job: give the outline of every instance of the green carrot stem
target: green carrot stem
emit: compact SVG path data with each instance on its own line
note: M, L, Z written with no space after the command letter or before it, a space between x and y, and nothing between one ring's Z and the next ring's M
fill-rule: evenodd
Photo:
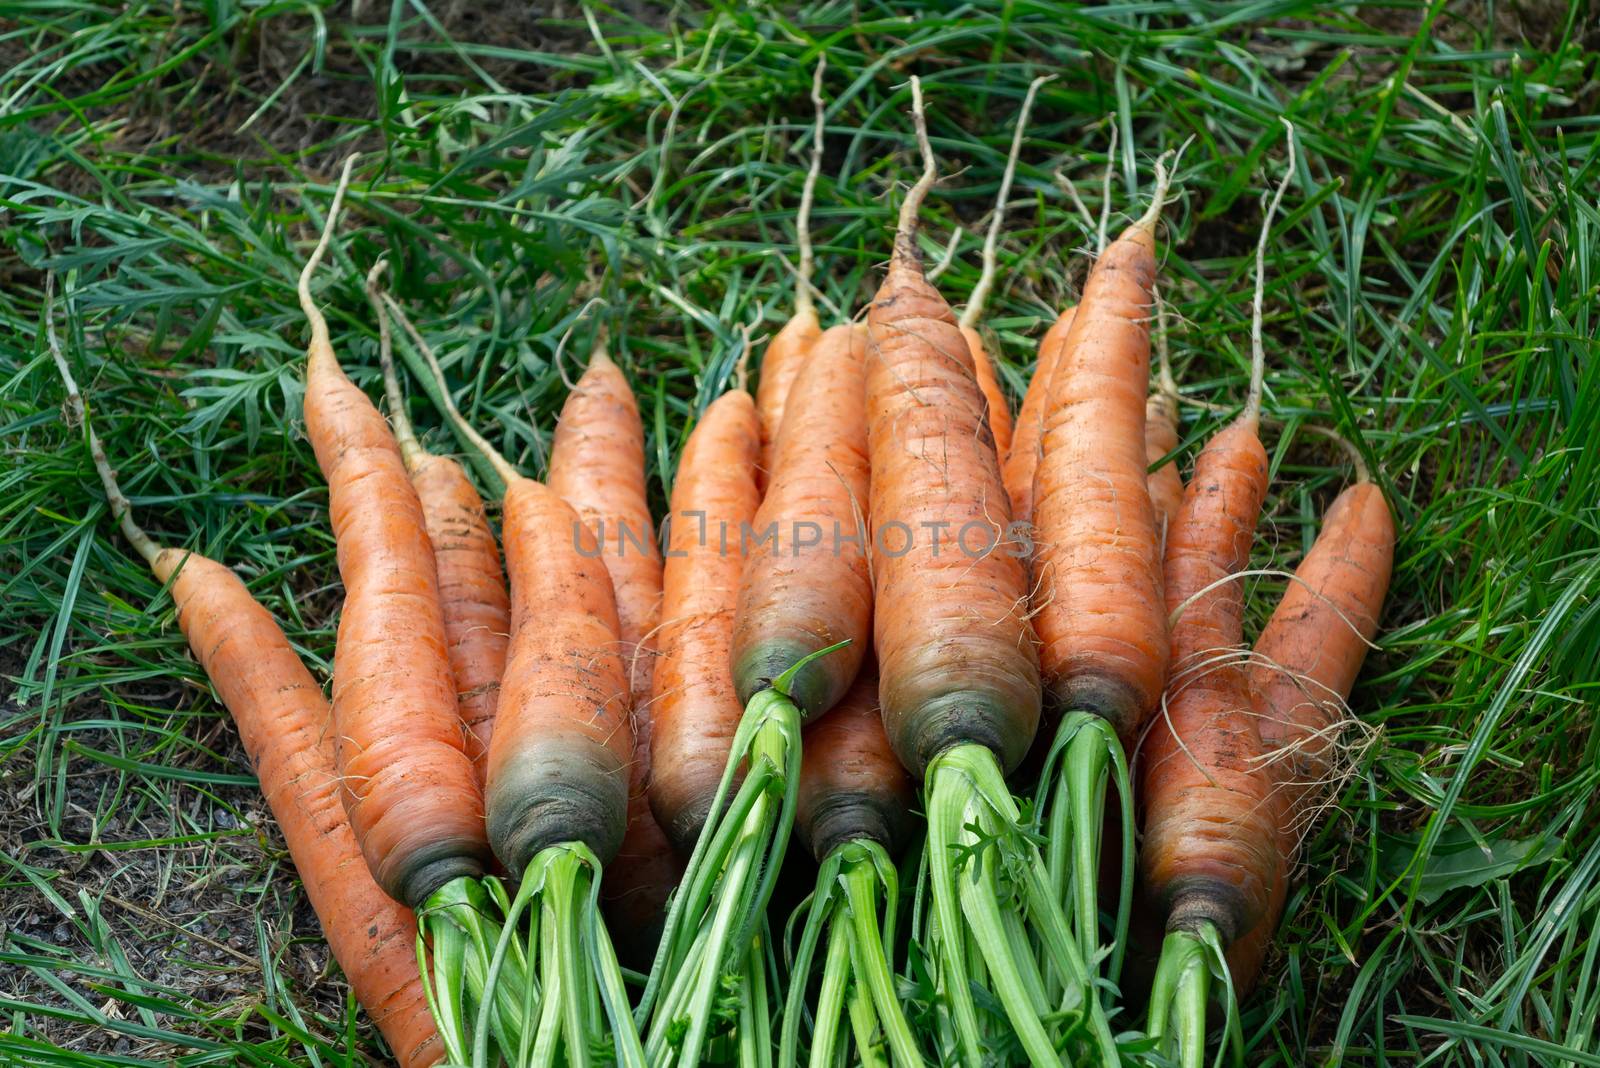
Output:
M521 1032L519 1004L526 977L521 955L513 955L504 971L504 980L491 991L486 981L490 961L503 929L493 916L504 911L492 889L497 881L457 877L436 891L418 911L418 953L424 987L449 1060L464 1065L475 1044L475 1029L468 1024L479 1020L484 1005L494 1005L486 1024L500 1049L515 1049Z
M775 688L754 696L735 736L732 755L712 806L712 814L685 871L684 889L670 907L663 939L636 1017L648 1020L646 1053L654 1066L669 1058L686 1068L699 1064L724 976L748 967L747 951L764 911L786 848L794 814L800 758L800 715L794 703ZM730 806L726 800L739 765L747 765L746 776ZM691 951L699 958L686 968Z
M1065 918L1038 849L1021 824L1021 817L992 751L972 743L951 748L931 762L926 777L930 879L934 900L933 950L939 966L940 990L952 1008L962 1062L974 1066L983 1063L976 1005L968 984L981 972L1001 1003L1010 1027L1034 1064L1060 1064L1063 1054L1056 1049L1062 1026L1082 1019L1101 1063L1116 1064L1120 1055L1090 975ZM1045 975L1057 976L1064 989L1061 1013L1051 1013L1045 994ZM1014 937L1001 904L1022 919L1027 938ZM1029 950L1036 945L1044 972Z
M508 972L508 961L525 961L526 974L539 976L537 985L529 980L520 992L519 1018L523 1025L517 1041L501 1046L507 1061L516 1068L537 1068L557 1064L589 1068L595 1047L610 1044L616 1063L624 1068L644 1068L645 1060L612 946L602 924L597 921L600 862L585 844L575 842L553 845L534 856L505 912L505 923L486 972L488 987L493 993ZM490 1068L498 1062L489 1052L488 1025L495 999L482 1004L471 1064L476 1068ZM520 933L523 915L529 917L525 936ZM526 951L514 947L524 936Z
M810 1068L820 1068L839 1063L840 1022L844 1013L849 981L849 946L847 940L830 938L828 943L821 988L819 993L809 1061Z
M846 1009L855 1041L858 1062L865 1068L890 1068L882 1054L878 1037L878 1029L872 1000L862 984L858 981L849 984Z
M1087 711L1074 711L1063 717L1045 763L1036 798L1036 808L1047 831L1046 861L1049 881L1070 922L1081 957L1092 965L1101 957L1099 914L1099 873L1107 789L1114 784L1121 815L1121 876L1107 974L1113 985L1120 976L1131 917L1135 845L1131 780L1126 755L1111 723Z
M845 863L844 882L851 939L852 965L857 984L868 990L876 1019L898 1068L919 1068L924 1062L896 992L890 956L898 906L898 872L884 849L876 842L860 841L843 847L862 856L850 856Z
M1230 1051L1236 1064L1243 1064L1243 1037L1238 1019L1236 999L1222 941L1214 925L1203 921L1197 929L1170 931L1165 938L1151 990L1147 1021L1147 1034L1158 1042L1158 1050L1182 1068L1204 1068L1206 1063L1207 1013L1213 980L1221 985L1224 1008L1224 1045L1219 1047L1215 1063L1220 1065Z

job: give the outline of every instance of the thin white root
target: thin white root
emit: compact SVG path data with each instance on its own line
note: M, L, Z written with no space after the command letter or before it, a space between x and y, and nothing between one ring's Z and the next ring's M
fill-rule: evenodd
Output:
M57 335L54 320L54 277L47 274L46 289L45 326L48 346L65 389L67 406L73 420L84 428L92 459L106 495L111 511L125 538L148 564L153 566L162 550L132 518L130 503L121 490L112 467L88 418L86 406Z
M1252 358L1250 387L1246 402L1244 417L1259 422L1262 400L1265 358L1262 327L1263 319L1265 254L1273 220L1289 184L1294 179L1296 163L1294 129L1288 119L1282 119L1287 131L1287 160L1285 173L1265 213L1256 251L1255 280L1250 338Z
M1097 236L1096 256L1103 252L1107 244L1111 201L1111 188L1119 137L1119 129L1115 114L1108 116L1108 124L1111 130L1108 148L1106 165L1102 177L1102 195L1099 218L1096 232Z
M476 447L508 487L522 476L464 417L456 406L434 351L421 334L404 310L392 296L386 292L381 294L384 305L405 332L426 362L433 377L446 414L462 435Z
M1177 171L1183 155L1193 138L1189 138L1177 149L1160 154L1155 163L1156 174L1154 190L1151 203L1144 214L1132 226L1153 233L1162 213L1169 193L1172 177ZM1169 166L1165 162L1170 155L1172 161Z
M997 270L997 247L1016 166L1020 153L1028 117L1039 89L1054 76L1037 77L1030 84L1019 112L1017 122L991 219L982 250L982 271L960 319L961 326L975 327L981 315L992 287Z
M826 53L820 55L814 75L811 98L815 111L815 125L810 166L803 185L801 202L797 215L797 240L799 260L796 299L796 314L815 313L812 279L814 271L814 255L809 224L816 186L821 170L825 124L825 107L821 92L823 78L826 68Z
M1367 483L1371 481L1371 473L1364 456L1354 443L1333 429L1316 424L1302 424L1301 429L1332 441L1344 452L1355 470L1358 482Z
M1092 231L1096 226L1095 216L1088 209L1071 178L1067 176L1063 170L1057 169L1053 174L1053 179L1057 185L1068 197L1088 228Z
M753 346L751 336L751 326L747 323L739 324L736 328L743 336L743 347L734 369L735 388L741 391L748 391L748 370L751 353Z
M930 282L934 281L946 271L953 261L961 238L964 232L961 226L957 225L938 262L926 272L925 277Z
M378 354L392 430L408 470L413 470L423 451L416 437L408 416L393 357L391 326L383 305L383 293L380 280L388 265L386 259L380 258L367 273L365 284L365 292L376 319L379 335L379 349Z
M1327 604L1335 613L1363 642L1371 650L1380 649L1378 645L1360 634L1360 628L1329 598L1314 588L1297 574L1276 569L1245 569L1218 579L1197 591L1174 608L1169 615L1169 630L1191 606L1214 590L1228 583L1248 577L1263 576L1279 577L1298 583L1307 589L1311 594Z
M297 291L300 305L312 329L312 347L331 347L326 319L312 300L310 289L311 280L330 243L357 156L353 152L346 160L318 242L303 268L298 280Z
M1289 815L1291 827L1302 841L1338 790L1362 765L1367 752L1380 736L1381 730L1356 718L1342 696L1307 675L1297 673L1246 647L1224 647L1197 651L1174 671L1161 700L1160 718L1172 730L1168 703L1171 697L1209 675L1222 670L1260 668L1288 677L1305 697L1305 703L1315 707L1322 727L1297 723L1286 718L1293 710L1281 709L1269 717L1254 707L1243 710L1261 725L1271 723L1280 728L1271 735L1281 741L1270 745L1264 735L1261 751L1248 759L1253 767L1274 768L1273 794L1288 789L1298 794ZM1179 752L1205 775L1205 768L1174 730ZM1276 770L1284 763L1292 767Z
M916 138L923 161L923 171L916 183L909 190L899 212L894 252L896 257L915 263L921 263L915 240L921 208L937 177L936 164L928 134L925 109L920 79L914 75L910 81L913 98L912 113Z
M1179 397L1178 389L1172 371L1170 357L1166 305L1161 295L1159 285L1152 285L1152 292L1157 314L1156 346L1158 358L1158 389L1171 405L1174 418L1177 416Z

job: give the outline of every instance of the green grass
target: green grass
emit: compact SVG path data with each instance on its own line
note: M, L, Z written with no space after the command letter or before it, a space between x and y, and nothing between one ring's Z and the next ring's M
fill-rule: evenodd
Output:
M1034 339L1082 282L1092 235L1051 177L1064 170L1096 211L1110 125L1119 129L1112 218L1137 214L1158 152L1192 138L1167 226L1164 281L1185 408L1186 453L1238 403L1247 371L1249 276L1261 192L1283 167L1281 116L1295 122L1301 162L1269 247L1267 408L1275 481L1255 565L1292 567L1349 471L1302 423L1333 426L1362 444L1397 512L1401 536L1383 634L1351 704L1380 735L1331 817L1312 834L1267 979L1243 1011L1251 1064L1600 1065L1600 842L1592 800L1600 772L1600 447L1600 150L1600 46L1590 5L1214 3L923 5L918 13L874 0L789 7L685 4L645 22L599 4L544 21L423 6L104 4L35 0L2 9L0 67L0 476L0 1061L13 1064L344 1064L378 1047L335 976L225 715L184 647L167 598L113 532L41 339L43 272L54 271L71 313L67 347L138 516L155 533L233 564L325 679L339 597L322 487L299 418L304 327L291 290L347 150L363 150L339 251L317 286L347 368L376 395L375 338L359 279L378 254L391 256L395 289L438 346L465 411L534 472L578 355L602 322L641 393L659 499L693 416L728 383L746 343L781 324L791 303L792 222L809 144L811 66L827 50L827 161L815 219L825 308L853 314L874 290L899 192L913 171L906 76L924 77L943 174L926 219L930 251L964 231L941 288L958 305L976 280L979 237L1027 81L1046 72L1011 207L992 313L1013 394L1026 382ZM456 448L413 380L413 415L434 447ZM1252 584L1250 622L1259 627L1282 583Z

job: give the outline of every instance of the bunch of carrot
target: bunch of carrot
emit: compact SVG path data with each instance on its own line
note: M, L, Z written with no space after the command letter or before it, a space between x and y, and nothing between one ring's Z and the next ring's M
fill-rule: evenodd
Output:
M563 409L543 482L522 474L456 411L435 354L372 269L367 281L389 418L345 375L311 291L351 175L348 163L299 287L309 325L305 422L325 480L344 593L329 705L272 620L224 565L153 542L136 524L92 428L87 443L122 533L172 591L182 628L236 722L338 959L404 1065L695 1064L979 1064L1015 1053L1031 1064L1118 1063L1129 1055L1110 1025L1138 880L1168 933L1154 981L1148 1032L1185 1066L1204 1063L1210 978L1250 985L1282 909L1300 827L1332 774L1341 712L1377 626L1395 541L1386 503L1361 464L1253 650L1244 650L1242 584L1269 480L1263 425L1262 268L1258 250L1250 389L1241 415L1200 449L1187 487L1178 476L1177 388L1164 355L1156 389L1149 384L1158 223L1176 161L1161 160L1149 209L1096 255L1081 297L1047 332L1015 422L980 323L1035 81L1023 103L983 252L983 277L959 320L922 269L918 217L937 175L918 79L909 84L923 174L904 198L884 282L859 323L818 318L808 223L827 129L819 64L795 314L768 346L754 396L741 381L699 413L678 465L660 550L648 501L643 426L626 376L599 341ZM420 444L394 364L395 324L447 418L496 475L501 535L464 467ZM817 885L785 935L766 919L792 829L818 861ZM927 821L915 915L903 925L901 863L920 809ZM1110 828L1121 872L1102 917L1101 855ZM1039 774L1032 810L1019 806L1007 778L1027 766ZM631 1000L602 906L626 961L650 970ZM51 347L80 419L85 408L51 325ZM910 998L900 971L915 967L934 988ZM1266 212L1262 250L1288 178Z

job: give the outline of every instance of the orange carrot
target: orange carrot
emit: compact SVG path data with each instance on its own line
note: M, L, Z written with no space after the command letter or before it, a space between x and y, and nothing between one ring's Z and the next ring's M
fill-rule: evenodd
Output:
M793 782L798 778L800 717L786 693L795 665L741 707L734 682L732 652L739 581L759 499L755 476L760 440L756 405L742 387L742 383L708 406L684 448L671 498L670 532L655 688L655 745L651 805L663 827L688 859L680 890L674 896L650 975L635 1014L645 1025L647 1060L658 1068L693 1068L700 1063L711 1036L719 989L740 990L739 1041L765 1046L761 1031L769 1027L758 935L794 817Z
M1158 384L1146 399L1145 432L1146 461L1150 465L1162 464L1147 475L1148 489L1163 536L1176 519L1184 491L1182 479L1175 459L1161 461L1173 453L1179 445L1177 388L1172 376L1164 318L1165 310L1158 292L1153 291L1158 311L1157 349L1159 357Z
M1043 866L1033 842L1015 832L1019 815L1001 772L1023 759L1037 727L1040 710L1038 665L1025 614L1026 575L1011 538L1009 505L971 354L950 308L925 278L915 239L918 211L936 176L917 77L912 79L913 115L925 168L902 206L887 276L870 307L867 394L871 464L876 646L884 724L901 762L925 783L929 820L928 853L934 904L927 941L936 964L941 996L952 1014L963 1064L981 1063L983 1037L971 988L974 975L986 975L1024 1052L1036 1063L1058 1063L1056 1028L1073 1025L1047 1006L1040 969L1018 944L1042 943L1050 974L1086 984L1078 1001L1093 1018L1089 1027L1103 1054L1115 1055L1114 1043L1056 904L1045 896ZM1007 924L1000 902L1014 894L1026 900L1021 932Z
M622 647L637 715L650 701L651 641L659 619L662 591L662 559L655 538L646 485L644 433L635 398L625 375L599 343L594 349L589 366L566 400L553 439L547 485L574 508L594 537L615 591Z
M1257 417L1251 412L1213 437L1201 451L1167 547L1166 588L1171 613L1174 677L1166 699L1166 715L1157 719L1145 744L1143 794L1147 812L1144 852L1146 883L1168 917L1168 930L1195 930L1203 921L1216 927L1225 943L1247 931L1258 920L1276 869L1275 830L1270 822L1271 775L1259 760L1260 738L1249 703L1247 675L1236 654L1242 640L1243 595L1235 576L1248 566L1251 541L1267 487L1267 457L1256 435Z
M1161 601L1160 538L1146 480L1145 397L1149 360L1149 320L1155 273L1155 229L1169 184L1164 157L1157 162L1156 189L1148 210L1102 252L1091 270L1050 379L1041 453L1034 475L1033 623L1041 643L1040 658L1048 702L1059 717L1035 800L1045 825L1051 886L1064 902L1083 958L1093 960L1102 941L1099 926L1099 870L1108 786L1113 786L1121 811L1121 889L1109 944L1108 975L1116 980L1132 906L1134 827L1126 752L1159 700L1166 670L1167 628Z
M800 774L801 719L823 713L842 697L859 668L871 615L871 585L863 510L869 480L861 397L865 331L845 324L824 333L806 358L788 398L765 500L751 522L741 518L737 548L743 559L730 644L719 667L731 663L735 692L745 705L728 746L705 747L719 762L699 788L713 787L684 879L683 903L675 902L644 1000L658 1020L688 1021L681 1044L654 1032L646 1054L667 1057L686 1067L697 1062L709 1033L712 991L733 969L742 988L758 991L749 942L767 904L790 835ZM754 1004L746 1009L752 1026L767 1027L764 1011ZM728 456L724 481L737 477L737 455ZM729 802L733 778L743 770L745 779ZM744 1033L740 1040L764 1046L761 1035ZM691 467L687 449L679 485ZM707 518L721 518L722 512L707 508ZM696 452L696 466L712 454ZM679 717L680 734L690 721Z
M632 695L634 748L631 760L627 827L615 863L607 866L601 892L625 961L647 967L659 939L667 898L681 875L682 866L651 811L648 799L651 759L653 650L662 594L662 561L655 539L646 486L644 433L634 396L622 371L597 343L589 365L565 403L553 439L547 485L575 509L594 538L615 591L620 637Z
M340 798L328 703L273 618L229 568L197 554L159 546L136 524L92 426L47 312L48 345L66 386L69 405L83 430L112 512L127 540L149 565L159 581L169 585L180 627L233 721L332 952L360 1002L381 1031L402 1068L425 1068L444 1056L416 964L417 927L413 914L378 887L367 869Z
M503 974L521 988L525 1013L519 1021L532 1046L579 1068L587 1068L594 1048L609 1042L619 1063L641 1064L643 1054L610 938L592 905L605 864L616 855L626 827L633 743L631 703L615 594L598 542L572 507L547 486L523 476L469 424L455 406L433 351L396 302L386 297L386 305L416 346L434 377L440 407L460 435L476 447L504 486L503 539L511 597L511 633L487 764L486 820L496 856L522 881L508 908L485 986L498 998ZM498 1002L480 1007L472 1063L489 1060L490 1010L501 1011ZM517 944L520 917L531 909L540 917L525 945ZM537 986L521 977L538 971ZM526 1063L527 1048L520 1050L515 1063Z
M1308 817L1336 775L1328 755L1336 728L1376 630L1393 563L1395 528L1386 500L1358 462L1359 481L1342 492L1328 508L1321 531L1255 645L1249 675L1264 753L1279 757L1273 768L1279 788L1274 800L1279 851L1292 869ZM1263 919L1228 951L1229 968L1241 997L1253 986L1267 947L1281 917L1289 881L1284 878L1272 887Z
M793 678L788 692L804 719L823 713L842 697L854 679L865 654L872 613L872 581L867 556L867 508L870 480L864 407L864 386L867 331L864 325L838 325L824 332L798 375L789 402L767 493L753 521L756 537L748 548L740 581L731 655L737 696L745 702L806 656L845 640L852 644L803 667Z
M487 857L482 800L464 742L447 651L436 568L422 510L389 426L366 395L346 378L330 344L327 323L310 296L310 280L329 239L339 205L336 198L323 237L300 276L300 302L312 329L306 374L305 413L308 434L329 487L330 513L346 595L335 650L333 700L336 748L345 801L356 836L378 883L400 902L416 907L455 879L480 877Z
M1271 896L1285 877L1285 859L1279 847L1272 771L1265 761L1246 670L1241 660L1243 597L1239 574L1248 567L1253 536L1267 490L1269 461L1258 435L1264 362L1261 328L1265 247L1275 212L1294 170L1292 130L1288 173L1268 207L1257 252L1250 391L1243 413L1204 445L1167 540L1164 572L1171 627L1173 677L1164 700L1165 714L1153 724L1144 753L1143 800L1146 807L1142 864L1147 890L1167 919L1167 936L1152 995L1148 1029L1187 1065L1204 1064L1205 969L1195 965L1246 935L1266 916Z
M1164 194L1164 175L1149 211L1107 248L1092 269L1050 382L1050 396L1034 489L1036 613L1033 621L1041 642L1041 663L1047 689L1058 709L1092 711L1110 722L1126 745L1134 739L1159 698L1166 667L1166 626L1162 609L1159 543L1146 483L1144 405L1149 355L1148 325L1155 268L1154 232Z
M1038 667L1023 615L1026 593L1024 569L1006 542L1010 517L982 392L977 384L972 357L946 302L925 280L913 236L923 188L907 196L888 274L870 309L867 384L874 545L875 625L885 723L902 762L920 778L930 761L952 745L979 742L992 750L1008 770L1022 759L1038 723ZM958 655L968 668L954 673L951 658Z
M1008 401L978 327L978 323L993 285L997 269L997 245L1004 218L1016 164L1021 148L1028 115L1039 88L1053 76L1040 76L1030 84L1019 113L1015 131L982 252L982 272L958 323L973 361L975 374L988 406L988 419L998 455L1004 460L1012 445L1013 425Z
M827 713L806 726L795 829L816 859L821 860L845 842L862 838L874 840L895 855L905 844L915 797L913 784L888 743L879 709L878 673L874 664L864 664L848 693Z
M523 872L536 855L551 846L582 841L604 864L616 853L626 825L627 768L632 758L629 694L612 585L592 535L569 505L548 488L528 478L508 478L503 527L512 594L512 633L496 726L489 752L488 827L496 853L512 872Z
M1026 523L1032 522L1035 473L1041 453L1045 419L1049 409L1051 383L1076 313L1076 306L1068 306L1039 341L1036 369L1026 391L1016 420L1011 448L1003 455L1003 477L1015 522Z
M814 261L809 222L816 184L820 173L825 131L825 110L821 89L826 63L825 55L820 57L814 75L811 97L815 113L811 163L804 184L796 225L799 254L794 315L769 343L762 360L755 401L760 421L761 443L758 478L763 488L772 469L786 405L795 379L822 331L815 307L812 282Z
M728 757L742 711L734 686L729 662L736 599L743 562L739 541L741 526L753 520L760 499L755 479L760 437L755 405L747 392L736 388L708 406L684 447L671 496L668 545L653 691L653 774L649 793L655 817L683 855L691 852L700 834Z
M393 433L422 509L439 580L440 604L460 718L467 731L468 753L473 761L480 789L484 785L486 760L509 638L509 599L498 546L480 497L457 460L428 452L418 441L409 420L393 360L390 327L378 281L387 264L381 259L368 274L367 294L379 327L379 353Z

